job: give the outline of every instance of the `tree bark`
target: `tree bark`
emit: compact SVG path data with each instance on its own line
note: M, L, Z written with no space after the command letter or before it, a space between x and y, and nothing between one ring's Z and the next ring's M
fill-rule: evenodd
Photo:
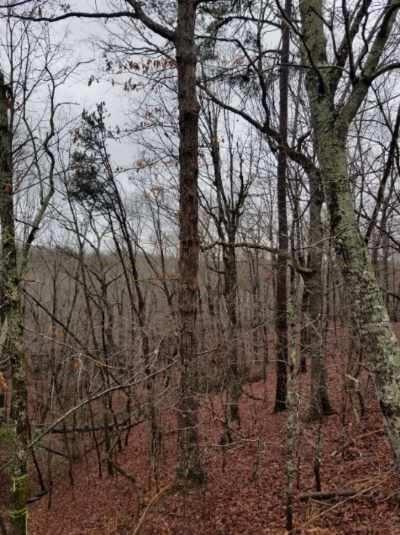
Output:
M26 382L26 365L23 347L23 321L17 261L17 249L15 235L13 186L11 151L11 135L8 119L8 92L3 75L0 71L0 214L2 257L1 271L2 293L2 315L7 324L7 336L5 344L5 350L10 360L12 393L11 410L11 417L14 430L14 455L11 465L11 490L12 508L9 512L11 523L11 535L23 535L27 533L28 468L27 460L28 428L28 406Z
M367 247L357 225L350 186L346 156L346 142L350 125L367 94L371 79L375 76L387 42L390 37L396 15L400 5L390 0L384 8L380 24L376 31L362 70L362 75L358 78L353 76L351 94L338 109L335 104L335 93L344 70L328 62L322 0L304 0L300 5L302 24L304 62L309 65L306 77L306 85L310 106L314 141L330 216L331 230L337 255L345 285L351 304L352 325L359 331L368 366L374 377L377 395L384 418L387 434L393 450L396 467L400 469L400 347L390 323L383 296L375 277L368 255ZM341 52L344 59L349 46L347 34Z
M178 404L178 454L177 477L183 484L202 484L205 480L205 474L201 462L198 435L198 403L196 398L198 375L196 325L198 286L199 254L198 211L198 141L199 105L196 92L196 74L197 56L195 38L196 2L192 0L179 0L178 5L178 17L176 33L176 51L178 78L178 98L180 141L179 150L179 226L180 230L179 267L179 290L178 299L179 321L180 388Z
M288 350L287 288L288 229L286 200L287 196L287 154L282 146L278 153L277 179L278 183L277 197L278 207L278 227L279 238L277 264L276 324L277 344L276 392L274 412L278 412L286 409ZM287 140L288 118L288 99L289 77L288 69L290 46L290 27L282 17L282 42L280 76L279 130L281 143L286 144ZM285 0L285 17L290 19L291 11L291 0Z
M323 230L321 218L321 212L323 197L319 178L315 173L309 172L310 188L310 225L309 229L310 247L308 263L311 273L304 276L304 297L308 305L308 315L305 319L307 325L305 325L307 345L306 352L309 356L311 365L310 404L308 416L310 420L318 419L323 415L331 414L332 410L329 399L327 385L327 374L323 342L323 289L322 270L323 246Z

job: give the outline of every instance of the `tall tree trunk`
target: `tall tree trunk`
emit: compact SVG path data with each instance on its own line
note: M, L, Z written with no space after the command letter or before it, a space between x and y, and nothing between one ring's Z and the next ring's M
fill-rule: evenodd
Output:
M7 334L5 349L10 361L12 394L11 411L11 417L14 430L14 454L11 465L11 487L12 507L10 511L11 529L12 535L22 535L27 533L27 520L28 472L27 460L28 428L26 373L25 355L23 348L23 321L17 261L17 249L15 235L13 188L11 153L11 134L8 121L8 97L3 75L0 71L0 214L2 257L1 272L1 281L3 286L1 307L4 320L7 324Z
M387 434L393 450L396 466L400 470L400 346L389 320L383 297L369 260L367 247L357 225L350 186L346 156L346 143L350 125L367 94L371 78L376 72L394 23L400 5L393 0L389 0L364 63L361 78L353 77L351 93L340 109L335 106L335 93L343 71L328 64L322 0L304 0L300 5L304 43L303 54L304 62L309 65L306 77L306 86L310 105L314 141L330 216L331 230L337 256L351 304L352 325L358 330L368 366L374 377L377 395L384 418Z
M276 323L277 343L276 394L274 411L278 412L286 409L287 381L288 343L287 298L287 273L288 237L287 208L286 204L287 194L287 157L286 152L282 146L278 153L278 166L277 170L278 190L277 194L278 200L278 213L279 237L277 267ZM282 42L280 76L280 106L279 127L281 143L286 144L287 140L288 118L288 98L289 76L288 68L290 47L290 27L282 17ZM286 0L284 13L286 18L290 20L291 12L291 0Z
M179 319L180 390L178 404L178 455L177 478L184 483L203 483L206 477L201 462L198 435L198 403L196 398L198 375L196 328L199 258L198 213L198 137L199 105L196 92L196 74L197 56L195 38L196 0L179 0L176 36L176 51L178 78L178 99L180 136L179 155L180 168L179 173L179 223L180 227L179 272L180 279L178 299Z

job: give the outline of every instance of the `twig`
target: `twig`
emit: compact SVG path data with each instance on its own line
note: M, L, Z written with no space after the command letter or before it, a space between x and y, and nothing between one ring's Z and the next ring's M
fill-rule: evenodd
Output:
M379 481L374 485L363 489L357 492L351 496L341 501L336 503L330 507L319 513L313 516L299 527L298 529L301 530L305 528L311 524L316 520L325 514L335 509L353 499L363 495L372 490L378 487L384 483L388 479L389 475L388 473L384 478Z
M139 532L144 522L148 512L153 505L169 490L174 486L170 484L160 490L149 502L143 512L132 534L133 535L138 535Z
M116 463L114 461L110 460L111 463L117 472L123 476L136 486L137 481L136 480L134 476L132 476L129 474Z

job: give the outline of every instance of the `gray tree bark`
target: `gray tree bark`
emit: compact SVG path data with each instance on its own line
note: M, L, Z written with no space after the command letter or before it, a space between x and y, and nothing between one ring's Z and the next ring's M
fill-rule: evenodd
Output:
M392 30L395 18L400 5L390 0L382 10L382 16L376 29L359 76L355 75L352 42L368 9L369 2L363 3L359 8L337 51L335 64L329 63L324 25L323 0L304 0L300 5L302 26L303 60L307 66L306 85L310 107L315 149L319 161L324 188L330 216L331 230L346 289L351 295L351 314L353 322L359 332L370 370L374 376L377 395L383 413L387 434L392 447L396 466L400 469L400 345L390 324L383 297L371 266L366 245L358 229L351 192L346 157L346 144L349 128L367 93L372 81L379 71L379 64ZM345 72L343 68L348 60L350 64L350 80L352 89L345 102L338 106L335 101L340 81Z
M26 363L23 345L23 317L21 307L20 282L17 261L17 249L15 233L13 185L11 150L11 133L9 128L8 111L8 90L5 83L3 75L0 71L0 214L2 255L1 268L2 298L2 316L7 325L7 332L4 349L10 361L12 398L11 405L11 415L14 446L14 454L11 464L11 508L9 512L11 523L11 535L25 535L27 531L28 466L28 405L26 379Z

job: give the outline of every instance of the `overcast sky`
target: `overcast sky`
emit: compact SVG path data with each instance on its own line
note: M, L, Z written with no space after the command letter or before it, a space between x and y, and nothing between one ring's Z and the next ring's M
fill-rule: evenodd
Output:
M107 109L111 115L112 125L118 124L122 129L129 118L130 104L126 94L118 87L111 84L110 77L105 75L101 50L96 45L96 41L101 38L106 39L107 35L107 29L102 21L98 21L86 19L68 19L68 20L52 24L51 29L55 38L65 33L65 46L71 51L69 60L72 65L75 61L89 62L80 66L77 71L59 93L59 99L75 103L77 107L72 107L78 114L84 107L88 110L93 110L98 102L105 101ZM122 165L132 165L132 157L127 149L126 144L113 144L113 155ZM87 11L94 10L96 4L99 9L107 9L108 2L88 0L84 2L74 0L71 4L72 8L82 9L83 3ZM89 86L88 81L93 76L94 82Z

